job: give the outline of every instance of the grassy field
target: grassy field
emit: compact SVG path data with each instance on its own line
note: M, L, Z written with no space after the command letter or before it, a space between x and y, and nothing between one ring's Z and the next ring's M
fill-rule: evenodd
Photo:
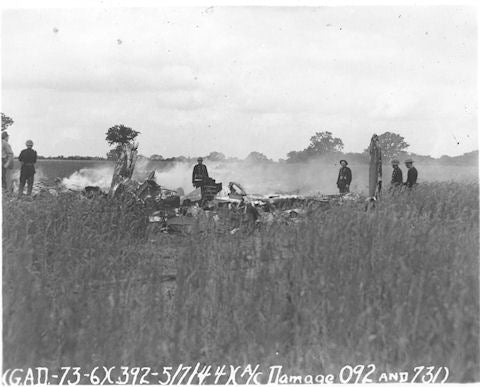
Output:
M352 203L312 211L303 222L293 224L275 223L269 227L229 234L208 223L190 235L170 235L151 232L142 209L104 200L81 200L73 195L29 201L3 202L3 328L4 368L79 366L89 368L105 365L153 366L182 364L236 364L284 365L284 371L298 375L338 372L345 364L375 364L378 371L412 370L417 366L447 366L450 370L450 381L480 381L479 335L478 184L432 183L420 185L415 192L398 196L385 196L374 210L366 212L362 203Z

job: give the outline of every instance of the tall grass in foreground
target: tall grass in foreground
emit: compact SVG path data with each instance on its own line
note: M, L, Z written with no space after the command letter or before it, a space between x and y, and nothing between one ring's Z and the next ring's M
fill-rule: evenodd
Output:
M371 362L385 370L413 369L417 365L444 365L450 367L454 381L478 380L479 351L478 190L476 185L463 186L456 184L428 184L409 194L385 197L373 211L366 212L351 204L317 213L296 227L279 226L244 240L233 237L218 240L212 236L192 239L191 253L182 257L179 267L179 302L188 318L180 320L176 339L180 349L188 348L183 357L205 348L207 358L271 362L284 363L293 372L337 371L343 364L364 364Z
M160 236L154 243L147 237L145 218L140 210L116 203L64 199L4 205L4 283L4 367L128 365L152 366L195 363L244 365L248 363L281 364L292 374L336 372L345 364L375 364L379 370L410 370L419 365L449 366L451 373L450 381L479 381L479 335L478 184L441 183L422 185L409 194L384 197L372 211L365 212L362 204L351 203L311 212L305 221L294 224L277 223L252 233L218 234L213 224L208 230L185 237ZM174 298L170 301L162 279L174 257L177 278Z

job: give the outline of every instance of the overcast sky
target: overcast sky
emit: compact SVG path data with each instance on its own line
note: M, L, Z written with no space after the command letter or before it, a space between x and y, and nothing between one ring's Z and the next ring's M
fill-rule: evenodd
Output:
M476 10L471 7L379 7L219 7L4 10L2 16L2 111L14 119L10 141L17 155L29 137L41 155L106 155L105 131L111 126L122 123L139 131L140 153L148 156L152 154L196 156L215 151L243 158L251 151L259 151L274 159L285 158L288 151L304 149L314 132L327 130L343 140L346 152L358 152L367 147L372 133L397 132L405 137L412 152L435 156L461 154L478 148L477 113L477 33Z

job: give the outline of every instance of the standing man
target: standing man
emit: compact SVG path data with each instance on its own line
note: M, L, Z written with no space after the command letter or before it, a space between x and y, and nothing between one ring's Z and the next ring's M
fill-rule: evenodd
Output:
M14 163L14 155L11 147L8 142L9 136L5 130L2 134L2 186L3 190L7 193L13 193L13 184L12 175Z
M33 186L35 170L35 164L37 160L37 152L31 148L33 148L33 144L32 140L27 140L26 143L27 148L21 151L19 156L19 160L22 164L20 174L20 183L18 195L20 198L23 194L25 183L27 183L27 195L31 195Z
M351 171L349 167L347 167L348 163L346 160L340 160L341 167L339 171L337 182L337 188L338 186L340 194L350 192L349 189L350 184L352 179L352 175Z
M198 164L194 166L192 176L192 183L195 188L202 187L206 184L207 184L209 176L208 173L207 168L203 163L203 158L199 156L197 160Z
M413 160L409 158L410 159L405 160L405 164L408 170L407 177L405 184L408 188L411 188L417 184L417 180L418 174L417 170L413 165Z
M393 168L391 184L391 189L395 189L403 184L403 175L402 171L399 167L399 162L397 159L393 159L391 162Z
M381 191L382 183L382 150L381 150L378 136L374 134L371 139L369 147L370 160L369 167L369 197L373 200L377 199Z

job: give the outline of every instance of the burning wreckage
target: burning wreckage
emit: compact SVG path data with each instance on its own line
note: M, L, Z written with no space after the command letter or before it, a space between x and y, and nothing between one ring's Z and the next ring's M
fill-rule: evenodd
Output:
M132 178L137 156L137 144L124 144L114 169L111 185L108 193L104 192L97 186L87 186L81 192L82 196L90 199L98 197L117 198L122 198L142 206L147 209L149 223L163 231L190 231L197 220L201 218L210 219L217 224L222 225L232 234L238 231L243 224L249 226L263 224L268 225L277 221L289 223L297 223L306 215L309 210L323 206L329 206L359 199L359 195L354 193L344 194L324 195L320 194L308 196L276 194L266 195L248 194L241 184L236 182L229 182L227 188L210 177L206 184L185 195L181 188L174 190L165 188L156 182L154 171L141 183ZM37 187L37 196L44 193L56 195L61 192L77 192L66 188L62 183L60 179L56 178L54 187Z
M343 195L320 195L316 196L282 195L278 194L268 195L247 194L241 184L230 181L226 190L221 183L216 183L212 178L207 186L196 189L184 196L181 190L176 191L162 187L155 180L154 170L142 184L130 182L135 188L129 192L134 195L135 199L151 211L148 217L148 221L159 226L162 231L189 231L198 219L211 219L223 229L233 233L237 232L243 225L249 227L262 224L269 225L276 221L291 223L299 222L307 213L310 209L342 202L346 200L352 200L356 198L355 194Z

